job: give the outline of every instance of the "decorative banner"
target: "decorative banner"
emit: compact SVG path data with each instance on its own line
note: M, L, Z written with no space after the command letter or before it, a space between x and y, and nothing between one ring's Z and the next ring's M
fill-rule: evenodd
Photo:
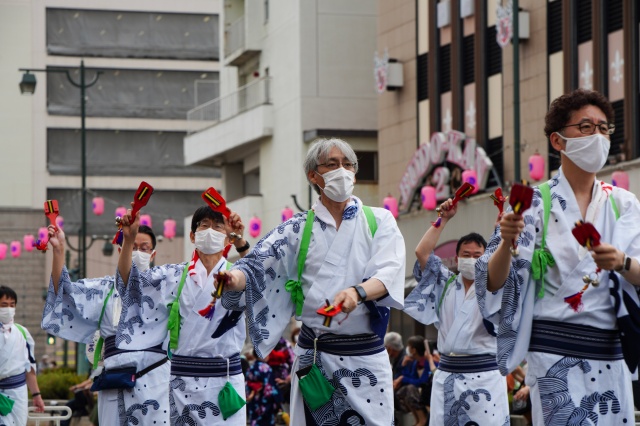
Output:
M92 201L92 205L93 213L97 216L101 216L104 212L104 199L101 197L94 197Z
M545 162L543 157L537 152L529 158L529 170L530 178L534 181L538 181L542 180L544 176L545 166Z
M20 257L21 253L21 243L18 241L12 241L10 245L11 255L14 259Z
M394 218L398 218L398 203L396 199L390 194L388 196L384 198L383 203L383 207L388 210L390 211Z
M152 220L150 215L146 214L140 216L140 225L144 225L149 227L152 228Z
M385 92L387 87L389 66L389 57L387 49L385 49L383 56L379 58L377 50L374 54L374 77L376 86L376 90L379 95Z
M431 211L435 209L437 205L436 192L434 186L426 186L422 187L421 192L421 197L422 207L427 210Z
M506 5L502 7L502 0L496 0L497 3L496 8L496 41L501 48L505 48L511 41L513 34L513 9L512 0L507 0Z
M43 241L48 241L48 228L44 227L40 227L38 231L38 240Z
M118 217L124 217L127 213L127 209L123 206L119 206L121 207L116 208L115 212L115 216Z
M64 218L61 216L57 216L56 220L56 224L60 229L64 230Z
M164 227L163 232L164 237L170 240L174 238L176 234L176 221L172 219L168 219L163 222Z
M249 233L251 237L255 238L259 236L261 232L261 220L256 216L254 216L250 219L249 224Z
M0 260L1 260L5 259L8 248L7 244L3 243L0 243Z
M471 169L472 170L466 170L462 172L462 182L464 183L468 183L474 187L472 191L471 190L471 194L476 194L478 191L477 177L477 173L476 171Z
M35 238L33 235L27 234L29 235L24 235L23 239L24 249L28 252L32 252L35 247Z
M293 210L287 206L282 210L281 215L282 222L284 222L290 219L293 215Z
M629 190L629 178L628 174L624 171L617 171L613 172L612 177L612 182L613 186L616 186L626 190Z
M466 170L475 170L477 182L474 186L480 190L485 189L488 180L488 176L493 164L483 148L478 147L474 138L470 138L460 131L453 130L445 133L439 132L433 133L429 142L420 145L409 162L399 185L400 194L399 209L402 213L408 211L417 191L421 189L426 180L427 185L435 187L437 200L447 200L451 195L452 191L458 188L462 183L462 172Z

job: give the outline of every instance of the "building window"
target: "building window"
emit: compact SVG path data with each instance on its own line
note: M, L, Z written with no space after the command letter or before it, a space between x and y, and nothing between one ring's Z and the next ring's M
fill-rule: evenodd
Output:
M498 44L496 40L496 27L492 26L487 28L486 38L487 48L486 50L488 55L487 62L487 76L491 76L502 72L502 49Z
M417 80L418 102L428 99L428 52L418 56L417 65Z
M358 160L358 169L357 178L358 182L375 183L378 181L378 155L377 151L357 151L356 156Z
M547 12L547 20L548 24L547 29L547 34L548 54L550 55L557 52L562 51L562 28L563 24L562 15L562 1L552 1L548 3Z
M592 39L592 0L580 0L577 4L577 38L578 44L588 41Z
M451 89L451 46L452 45L448 44L440 47L439 58L439 93L448 93Z
M463 84L466 85L475 82L475 71L474 67L475 61L475 52L474 48L475 38L474 34L471 34L463 38Z
M492 162L495 173L490 173L487 182L487 188L495 187L504 185L504 163L503 140L503 136L488 140L486 151Z

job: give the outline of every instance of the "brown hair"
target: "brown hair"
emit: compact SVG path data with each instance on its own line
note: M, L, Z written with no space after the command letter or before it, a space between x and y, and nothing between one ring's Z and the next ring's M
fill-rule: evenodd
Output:
M563 95L555 99L551 104L548 112L545 117L545 125L544 132L548 138L552 133L560 131L568 122L572 113L587 105L593 105L599 108L606 116L609 123L613 123L615 116L613 108L611 104L607 98L599 92L582 89L578 89Z

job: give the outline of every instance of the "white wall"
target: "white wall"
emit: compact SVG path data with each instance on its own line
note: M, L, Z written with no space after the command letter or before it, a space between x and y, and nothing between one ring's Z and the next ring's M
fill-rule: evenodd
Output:
M32 26L30 2L10 0L0 0L0 41L0 59L0 91L2 98L0 105L0 168L0 198L2 207L35 207L32 195L33 178L30 172L33 166L31 97L21 95L18 86L23 75L17 68L32 66L31 43Z

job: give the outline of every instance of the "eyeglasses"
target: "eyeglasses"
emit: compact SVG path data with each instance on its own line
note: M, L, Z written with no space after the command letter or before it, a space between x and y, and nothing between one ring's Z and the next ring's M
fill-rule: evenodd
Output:
M197 227L196 230L202 231L211 228L217 231L225 233L226 230L224 224L210 222L208 221L202 221L197 223Z
M578 127L579 131L583 134L592 135L596 132L597 127L603 135L612 135L615 131L615 123L601 123L597 124L587 121L579 123L563 126L561 130L567 127Z
M134 244L133 249L133 251L139 251L145 253L151 253L153 252L153 248L151 246L147 245L138 246Z
M357 164L358 163L352 162L344 162L334 161L332 160L322 164L318 164L318 166L322 166L327 168L330 170L335 170L342 166L343 167L348 170L354 171Z

